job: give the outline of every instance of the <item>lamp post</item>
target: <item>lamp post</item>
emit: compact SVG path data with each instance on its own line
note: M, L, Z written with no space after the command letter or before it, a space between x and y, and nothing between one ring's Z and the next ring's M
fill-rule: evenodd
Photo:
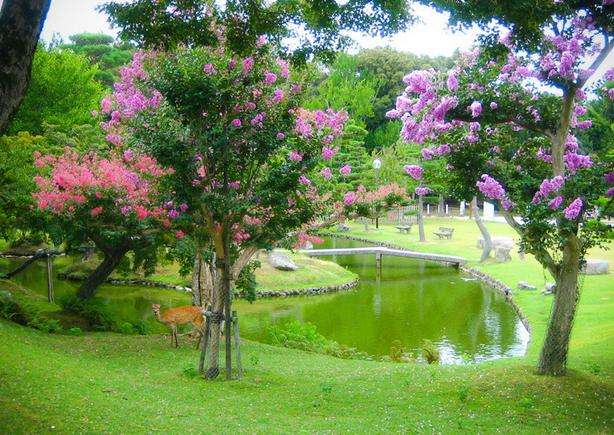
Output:
M382 160L378 157L377 157L372 161L372 166L375 172L376 178L376 188L379 188L379 177L380 173L379 171L382 165ZM376 210L375 224L377 230L379 227L379 216Z

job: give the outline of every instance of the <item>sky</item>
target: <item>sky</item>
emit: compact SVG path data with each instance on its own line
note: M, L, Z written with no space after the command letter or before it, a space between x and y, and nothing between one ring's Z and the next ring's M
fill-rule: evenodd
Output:
M411 52L420 55L450 55L457 49L465 50L469 49L477 32L461 33L453 33L446 25L447 17L423 6L415 6L415 12L423 22L415 25L408 31L386 39L361 35L354 35L360 47L369 48L380 46L390 46L398 50ZM116 31L109 26L105 15L96 11L96 7L107 0L52 0L48 16L43 29L42 36L44 40L49 41L54 33L59 33L66 42L69 35L84 32L94 33L99 32L116 35Z

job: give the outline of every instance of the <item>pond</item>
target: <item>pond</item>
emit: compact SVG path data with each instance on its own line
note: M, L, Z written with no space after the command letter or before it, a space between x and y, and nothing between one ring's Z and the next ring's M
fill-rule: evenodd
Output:
M454 269L429 262L397 257L384 257L381 273L376 273L374 255L347 255L328 258L360 275L360 283L353 291L315 296L263 299L251 304L238 300L234 306L239 313L242 336L262 342L268 342L270 325L280 326L291 321L309 322L316 326L318 332L327 338L375 356L389 355L391 346L400 342L405 350L419 353L424 338L432 341L440 351L442 363L453 364L524 355L530 336L512 308L501 295L479 282L464 277ZM152 332L166 331L165 326L156 322L151 313L151 303L160 303L165 307L186 304L190 301L188 294L176 291L149 287L115 286L103 285L98 294L118 317L129 322L144 321ZM45 267L43 262L14 279L27 287L46 295ZM75 291L77 283L55 280L56 296ZM333 239L326 241L322 247L353 247L364 246L357 242ZM22 260L0 260L0 271L17 264ZM76 260L61 256L54 261L57 266Z

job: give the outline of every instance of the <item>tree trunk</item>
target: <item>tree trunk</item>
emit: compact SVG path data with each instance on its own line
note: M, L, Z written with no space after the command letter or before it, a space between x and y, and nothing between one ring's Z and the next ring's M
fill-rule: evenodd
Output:
M423 211L423 196L419 194L418 198L417 215L417 221L419 232L419 241L422 242L426 242L424 226Z
M480 216L477 204L477 198L473 197L471 204L471 209L476 223L479 229L481 234L484 241L483 245L483 249L481 257L480 262L486 261L490 256L492 249L492 240L488 231Z
M103 284L120 263L124 256L127 250L118 250L109 253L105 253L103 261L98 266L95 271L88 276L86 280L82 283L77 292L77 297L81 300L85 300L91 298L95 293L98 287Z
M580 244L576 235L571 235L564 246L562 265L555 278L556 291L554 297L553 306L543 347L541 352L538 370L539 374L558 376L565 375L570 337L579 296L578 287L578 282L580 251Z
M4 0L0 12L0 134L6 130L12 117L17 110L25 94L30 78L33 57L50 4L51 0Z
M438 206L437 213L439 217L444 216L445 212L444 196L441 194L439 194L438 199Z
M197 306L206 307L211 304L212 291L214 283L215 269L214 265L205 261L199 248L197 248L194 264L194 268L192 276L192 305Z

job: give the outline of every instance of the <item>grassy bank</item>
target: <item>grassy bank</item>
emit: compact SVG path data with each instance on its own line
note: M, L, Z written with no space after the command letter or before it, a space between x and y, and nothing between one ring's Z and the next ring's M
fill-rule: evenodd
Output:
M273 268L268 262L264 253L259 254L257 258L262 266L255 271L257 286L257 291L282 291L290 289L302 289L312 287L324 287L341 285L358 278L355 274L331 261L325 261L294 253L288 252L288 256L298 266L298 270L292 271L284 271ZM127 273L115 272L111 275L110 279L144 279L149 281L172 285L191 286L191 280L189 276L180 276L179 267L177 263L165 263L158 266L154 274L145 277L142 273ZM100 260L93 259L84 262L80 262L70 265L59 271L65 273L75 279L83 279L96 268Z
M552 299L535 291L515 291L514 297L528 317L534 330L528 356L464 366L434 366L341 359L246 341L242 349L246 372L244 380L206 382L194 376L198 353L188 345L172 350L164 337L90 333L80 336L50 335L0 319L0 433L64 433L87 432L132 433L154 432L173 433L209 432L226 433L332 432L381 433L397 432L488 433L492 432L541 433L565 432L610 433L614 430L612 406L614 399L614 332L613 287L610 275L585 277L570 350L570 374L559 379L534 375L534 369ZM474 245L478 235L474 222L427 220L427 235L440 225L456 228L452 241L431 240L420 245L416 234L400 235L393 226L365 232L361 225L353 225L350 235L392 242L409 248L466 256L473 265L514 287L522 279L542 288L544 281L542 270L531 257L521 261L514 253L512 263L497 264L493 262L477 265L480 252ZM494 235L514 235L504 224L488 224ZM612 252L594 251L591 257L612 259Z
M458 255L467 259L469 266L474 267L505 283L514 290L513 298L529 319L532 329L532 338L526 361L536 362L543 340L549 316L552 296L542 296L541 292L547 282L553 282L552 278L531 255L526 255L522 261L516 251L511 252L512 262L497 263L492 259L484 263L479 263L481 252L475 245L480 234L474 221L456 219L430 218L425 221L426 243L419 242L417 225L413 227L410 234L400 234L394 225L381 225L377 230L372 224L366 232L363 224L350 224L351 230L341 234L377 241L389 242L408 249L433 253ZM570 354L570 366L580 370L599 370L610 379L614 378L614 286L612 282L614 270L610 270L610 274L604 275L583 276L580 301L572 335ZM517 241L518 235L505 223L487 222L486 224L492 236L512 237ZM593 249L589 254L589 258L607 259L613 269L614 265L614 251L610 249ZM451 240L439 240L433 233L440 226L455 228L454 234ZM517 290L518 281L525 281L537 287L537 291Z

